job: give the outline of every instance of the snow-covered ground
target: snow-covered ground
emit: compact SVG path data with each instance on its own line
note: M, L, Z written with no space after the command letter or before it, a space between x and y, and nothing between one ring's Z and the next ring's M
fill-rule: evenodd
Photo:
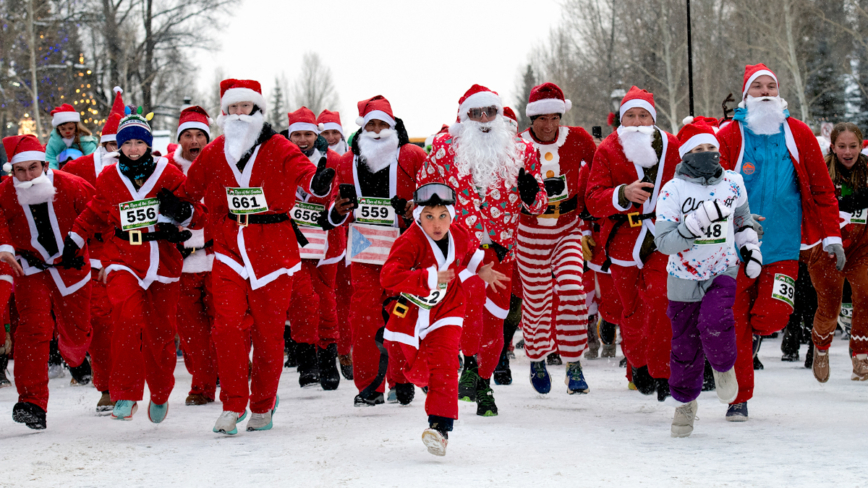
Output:
M295 371L284 371L279 391L281 401L272 431L225 437L210 432L221 409L220 403L190 408L183 404L191 378L179 361L167 420L158 426L148 422L144 403L132 422L117 422L91 413L99 395L93 388L69 387L69 377L52 380L47 431L35 432L10 420L16 397L15 388L0 389L0 486L125 487L305 486L463 486L467 487L508 486L732 486L824 486L851 487L868 485L868 383L851 382L846 343L836 338L831 354L832 377L826 385L819 385L802 363L780 362L780 340L765 340L760 355L766 370L757 372L757 395L749 404L751 420L745 423L725 423L725 408L712 393L702 395L694 435L685 439L671 439L669 431L673 408L629 389L617 360L584 361L591 394L568 396L563 385L564 367L550 367L557 382L547 397L534 393L527 378L528 362L520 350L513 364L514 384L494 387L501 416L492 419L475 416L475 404L462 403L445 459L428 454L419 437L426 424L421 389L412 405L406 407L390 404L364 409L351 406L355 390L345 379L337 391L300 390Z

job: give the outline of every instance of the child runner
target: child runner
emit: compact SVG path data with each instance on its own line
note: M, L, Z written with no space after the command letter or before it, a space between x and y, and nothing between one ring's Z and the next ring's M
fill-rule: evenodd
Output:
M94 153L99 145L98 141L86 127L82 124L79 112L72 105L64 104L52 110L52 124L55 129L51 133L46 149L46 160L52 169L60 169L58 158L66 149L77 149L85 156Z

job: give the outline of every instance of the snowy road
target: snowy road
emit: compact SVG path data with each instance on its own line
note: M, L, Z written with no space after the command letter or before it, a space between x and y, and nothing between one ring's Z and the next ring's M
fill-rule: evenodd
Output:
M119 422L91 414L99 395L93 388L69 387L69 377L52 380L47 431L35 432L10 420L16 396L15 388L0 389L0 486L86 487L111 486L257 487L280 486L422 486L509 487L537 486L822 486L851 487L868 485L868 383L851 382L845 341L836 340L831 349L832 380L820 386L800 363L780 362L780 340L765 340L760 355L767 369L757 372L757 395L749 404L751 421L735 425L724 421L725 408L712 393L702 394L694 435L686 439L671 439L669 429L673 408L629 389L616 360L583 361L591 392L588 396L567 396L563 383L564 367L550 367L557 382L546 398L534 393L527 379L528 362L520 350L513 364L514 384L493 387L501 415L495 418L476 417L474 404L462 403L445 459L428 454L419 437L426 424L421 389L412 406L383 405L367 409L352 408L354 389L345 379L336 392L298 389L297 373L285 370L279 390L281 402L272 431L260 433L241 432L235 437L218 436L209 432L221 410L220 404L187 408L183 403L191 378L179 361L167 420L158 426L148 422L144 401L132 422Z

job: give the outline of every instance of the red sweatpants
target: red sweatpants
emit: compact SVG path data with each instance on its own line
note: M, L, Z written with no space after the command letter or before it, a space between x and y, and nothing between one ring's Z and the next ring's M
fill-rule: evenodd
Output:
M608 322L616 324L620 323L623 311L623 307L613 279L611 274L599 272L593 272L599 289L599 296L596 297L598 305L598 313Z
M0 278L0 349L4 348L7 339L6 330L6 324L10 324L9 308L10 302L9 302L13 289L12 282ZM3 351L7 356L10 355L11 351Z
M90 283L70 295L62 296L49 273L45 271L28 276L16 277L15 290L15 301L19 319L15 334L15 382L19 396L19 401L32 403L47 411L49 394L47 364L49 356L49 343L54 335L56 323L59 351L69 366L79 366L83 362L92 338L92 330L90 322L90 309L91 287Z
M318 266L315 260L303 259L301 269L293 275L292 296L287 316L290 322L292 339L297 343L314 344L323 349L337 342L338 334L336 303L334 286L337 267L343 263Z
M421 387L429 386L425 402L425 410L427 415L431 415L454 419L458 419L458 369L459 365L458 356L462 332L462 328L457 326L444 326L432 331L421 341L420 346L414 365L414 371L418 368L427 368L427 382L415 385ZM389 370L392 377L399 383L408 383L403 371L404 360L401 343L387 341L390 358Z
M337 346L339 355L350 355L352 348L352 323L350 319L350 311L352 299L352 282L351 267L345 265L345 261L341 261L335 264L336 268L335 291L336 307L338 326L338 337Z
M754 385L753 354L752 334L765 335L782 330L787 324L794 307L783 301L772 297L775 275L782 274L789 277L795 282L798 276L798 260L788 260L764 265L760 274L756 279L750 279L744 273L743 263L738 271L736 297L733 309L736 322L736 341L738 351L735 366L739 392L733 404L745 402L752 398Z
M488 286L479 278L475 276L468 279L463 285L467 296L464 327L461 339L461 349L464 355L470 356L477 355L480 377L487 379L491 377L497 365L504 343L503 323L508 314L512 288L511 279L513 275L515 261L504 264L499 262L493 249L485 249L484 263L495 262L493 269L505 275L507 279L505 290L497 290L492 286Z
M667 276L666 267L669 257L659 252L654 252L649 256L642 269L635 266L625 267L613 264L610 269L612 278L623 307L621 318L619 323L622 335L622 348L631 365L637 369L647 365L650 376L660 379L669 379L672 331L670 321L666 313L669 302L667 296Z
M92 272L92 289L90 307L90 316L93 336L89 351L94 385L99 392L110 391L110 385L112 358L111 348L112 342L112 308L108 295L106 285L98 280L99 270L95 269Z
M212 338L212 326L214 314L212 299L210 271L198 273L182 273L180 280L180 293L177 312L177 326L186 367L192 376L192 382L189 394L201 394L213 400L216 396L217 368L217 357Z
M385 327L383 312L383 303L389 296L380 284L380 272L383 266L360 263L352 263L351 268L353 283L353 292L351 305L352 339L352 354L354 383L360 392L366 388L374 382L378 373L381 354L379 346L376 341L377 332ZM377 392L385 392L385 380L376 388ZM397 383L391 375L387 373L387 378L390 384Z
M126 271L115 271L108 274L107 291L111 302L113 326L112 335L112 361L110 385L110 394L113 401L126 400L139 401L143 399L144 386L146 381L150 392L150 400L156 404L165 404L174 386L174 371L177 360L175 345L176 325L176 314L179 292L179 283L167 283L153 282L146 291L140 286L136 277Z
M284 341L283 337L286 315L292 290L292 276L282 275L263 287L253 290L249 280L243 278L222 262L215 260L212 273L212 286L215 317L212 335L218 358L218 368L221 385L220 397L224 411L245 412L249 401L251 411L255 413L265 413L274 407L278 385L283 366ZM253 352L252 365L252 380L248 388L248 338L252 339ZM249 309L253 320L243 320Z

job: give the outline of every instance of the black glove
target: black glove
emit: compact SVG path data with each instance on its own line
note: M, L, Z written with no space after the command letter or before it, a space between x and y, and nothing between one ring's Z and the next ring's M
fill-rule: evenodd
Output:
M503 246L495 242L489 245L495 251L496 257L497 255L498 260L502 262L509 252L509 250Z
M64 241L64 247L62 255L61 265L67 269L72 268L79 270L85 265L84 260L82 256L77 256L77 254L80 249L76 242L72 238L71 236L67 236Z
M335 170L331 168L326 168L327 161L326 157L321 157L317 166L317 170L311 181L310 188L313 195L321 197L326 196L330 190L332 181L335 175Z
M156 225L157 232L161 234L164 239L171 243L177 244L182 243L192 238L192 232L188 230L180 231L177 226L167 223L160 223Z
M403 216L406 210L407 200L399 197L397 195L391 198L391 204L393 208L397 214Z
M566 186L565 181L560 178L548 178L544 180L544 184L546 191L547 195L550 197L557 195L563 192Z
M184 222L191 217L193 210L192 204L182 201L165 187L158 192L157 197L160 203L159 210L161 214L172 219L178 223Z
M321 135L318 135L314 145L315 149L319 151L321 154L326 155L329 147L329 145L325 138Z
M328 219L329 210L324 210L319 213L317 219L317 224L325 231L331 230L335 228Z
M177 242L176 247L182 256L182 259L185 259L193 253L194 249L192 248L188 248L183 245L183 243L178 243Z
M533 204L539 191L539 187L536 179L522 168L519 173L517 183L521 198L524 203L529 206Z

